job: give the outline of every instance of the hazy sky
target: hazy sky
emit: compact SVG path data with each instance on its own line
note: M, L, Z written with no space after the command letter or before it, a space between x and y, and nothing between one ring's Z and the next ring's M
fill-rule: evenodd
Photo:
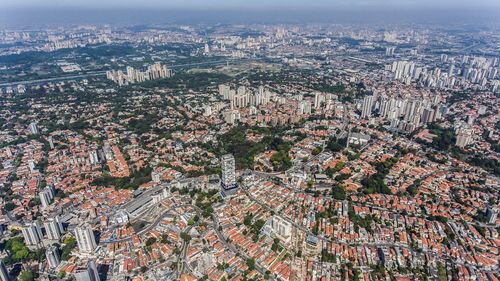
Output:
M475 8L500 8L500 0L0 0L0 7L18 8L25 7L40 7L49 8L53 7L62 8L78 7L95 8L178 8L201 9L235 9L239 8L266 9L299 9L303 8L314 9L322 8L341 9L380 8L386 7L395 8L464 8L468 7Z
M441 23L451 24L484 23L500 24L500 0L0 0L0 27L20 28L25 27L38 27L42 25L83 24L119 24L124 25L162 23L289 23L322 22L347 23L407 23L411 24L420 23L430 24Z

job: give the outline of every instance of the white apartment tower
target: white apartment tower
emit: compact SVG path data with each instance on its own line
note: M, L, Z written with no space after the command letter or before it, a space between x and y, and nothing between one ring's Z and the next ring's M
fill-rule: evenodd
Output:
M286 242L289 242L292 232L292 224L289 222L278 216L273 216L271 223L273 231L274 231L277 236Z
M91 253L97 246L95 238L93 231L87 223L83 223L76 227L74 231L78 246L80 251L84 253Z
M39 132L39 130L37 124L33 122L34 123L30 123L29 126L29 127L31 134L38 134Z
M24 239L26 245L30 246L34 246L39 244L43 238L41 229L40 225L38 221L34 221L25 225L22 230L22 232Z
M362 111L361 118L367 118L371 117L372 110L373 106L373 100L374 100L373 96L367 96L363 98Z
M57 247L53 245L49 247L48 247L46 251L46 256L48 264L50 269L56 269L60 262L60 259Z
M56 216L54 217L46 220L44 223L45 230L47 234L47 238L51 240L59 240L64 232L64 229L61 222L60 223L59 218L60 217Z
M227 85L222 84L220 85L219 86L219 95L223 97L223 99L227 100L230 99L230 87Z
M233 155L231 154L226 154L221 157L221 179L222 191L224 195L228 195L234 193L237 187L235 168L235 159Z
M54 196L54 192L52 187L50 186L48 186L44 188L39 194L40 201L42 205L43 210L44 209L48 207L49 207L53 200Z

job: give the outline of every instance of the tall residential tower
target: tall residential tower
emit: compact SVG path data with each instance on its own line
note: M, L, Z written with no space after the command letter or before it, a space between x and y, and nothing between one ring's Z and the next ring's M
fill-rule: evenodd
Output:
M231 154L226 154L221 157L221 183L222 191L223 195L230 195L235 193L237 188L236 176L235 167L235 157Z
M75 228L75 235L79 249L82 253L91 253L97 246L95 239L94 233L90 227L87 223L82 223L84 224L81 224Z

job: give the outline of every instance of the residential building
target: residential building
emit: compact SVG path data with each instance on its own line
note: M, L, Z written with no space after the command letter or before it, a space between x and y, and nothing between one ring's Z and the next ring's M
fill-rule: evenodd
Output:
M31 246L35 246L39 244L42 240L42 238L43 238L41 229L40 224L38 221L34 221L25 225L22 230L22 232L24 239L26 245Z
M222 156L221 161L221 179L222 193L225 195L233 194L235 191L237 187L235 167L235 159L233 155L231 154L227 154Z
M60 260L58 249L56 246L52 245L53 246L48 247L46 251L46 255L47 261L48 264L50 269L52 270L58 267Z
M92 253L92 252L97 246L95 238L93 231L87 223L83 223L76 227L74 231L77 242L79 249L82 253Z

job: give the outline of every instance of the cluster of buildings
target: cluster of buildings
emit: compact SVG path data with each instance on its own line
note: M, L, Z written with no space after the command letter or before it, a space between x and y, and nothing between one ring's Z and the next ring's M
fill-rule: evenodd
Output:
M436 279L443 274L465 280L498 280L498 181L494 168L470 163L413 139L413 134L432 143L435 137L428 126L437 124L455 139L455 145L491 161L496 161L498 101L493 91L498 75L498 60L488 57L472 56L420 55L413 46L435 44L442 31L400 30L392 32L312 26L252 26L262 32L255 36L211 34L201 38L198 27L180 26L176 31L151 29L137 34L106 31L109 37L163 46L172 43L198 60L213 56L267 58L256 70L254 64L215 66L210 71L232 74L245 70L253 74L227 83L214 79L186 91L185 85L150 88L133 84L172 76L172 72L159 62L148 66L144 72L128 66L126 71L109 71L106 77L117 84L103 83L104 78L96 77L84 82L60 82L29 86L24 91L45 94L35 99L17 99L15 85L0 100L0 196L0 236L3 241L21 236L29 251L45 251L45 258L22 263L27 268L35 268L40 279L54 277L80 281L111 280L235 280L271 278L277 280L382 280ZM238 127L248 147L229 153L219 139L240 123L247 125ZM292 166L283 171L274 170L276 147L261 145L270 138L287 148L280 151ZM50 38L61 47L104 31ZM13 280L14 265L0 260L0 281ZM445 89L465 90L482 89L471 98L461 99ZM242 154L257 152L246 170L236 169ZM32 37L30 34L8 34L13 41ZM91 93L92 100L72 93ZM150 54L169 58L172 52ZM383 70L380 60L391 64ZM117 93L120 85L131 85ZM92 64L78 63L83 69ZM0 252L2 259L11 253ZM386 79L389 71L394 79Z
M0 54L4 55L17 54L32 51L37 51L50 52L62 49L84 47L89 45L102 44L109 44L113 42L111 28L108 26L99 27L94 25L76 25L76 26L62 30L56 28L37 32L33 31L20 32L18 31L1 31L0 42L6 44L6 47L1 50ZM14 43L23 41L31 43L20 46Z
M314 114L332 116L336 114L339 115L343 110L343 106L337 99L336 95L329 93L320 92L304 93L282 96L272 92L262 85L254 92L248 89L244 86L239 86L236 90L232 90L228 85L219 85L219 94L224 100L229 101L229 108L223 111L222 116L224 121L229 124L245 123L250 125L263 124L273 126L284 126L292 124L298 124L301 119ZM204 114L208 117L212 112L212 107L208 106L210 114ZM225 107L218 106L219 111Z
M429 87L443 89L458 89L468 84L475 85L484 90L488 89L494 92L498 92L500 80L498 78L499 68L499 59L495 57L485 57L464 55L460 58L450 56L443 54L438 61L438 65L431 70L426 65L422 66L412 61L400 60L402 61L394 61L392 65L388 65L384 68L390 71L394 74L394 78L408 84L415 82L419 85Z
M382 119L390 122L389 128L395 130L405 132L411 132L424 125L435 122L445 117L447 110L447 106L441 102L441 99L439 95L435 95L430 99L413 99L393 97L388 97L382 94L381 95L365 96L361 103L361 118L365 118L369 119L375 115Z
M43 229L40 225L39 221L34 221L26 224L22 227L21 231L26 245L32 248L45 249L45 253L47 265L49 272L58 273L61 268L67 266L67 262L61 260L61 250L58 246L66 232L60 219L57 215L53 217L45 219ZM95 235L91 227L87 223L83 223L74 228L72 235L75 237L79 253L82 258L87 258L91 257L97 247ZM75 279L85 281L91 280L92 281L99 280L97 269L93 260L89 259L89 263L94 263L91 270L81 270L75 272ZM97 279L85 279L89 273L96 276Z
M259 86L256 92L249 90L244 86L238 86L237 90L231 89L229 85L220 84L219 87L219 94L224 100L228 100L230 104L230 108L232 109L236 108L257 107L268 104L276 95L271 92L263 86Z
M126 67L126 73L120 70L111 70L106 72L107 79L111 80L121 86L130 84L139 83L149 80L153 80L167 78L171 77L173 75L172 70L167 68L168 67L158 62L147 66L146 71L141 71L129 66Z

